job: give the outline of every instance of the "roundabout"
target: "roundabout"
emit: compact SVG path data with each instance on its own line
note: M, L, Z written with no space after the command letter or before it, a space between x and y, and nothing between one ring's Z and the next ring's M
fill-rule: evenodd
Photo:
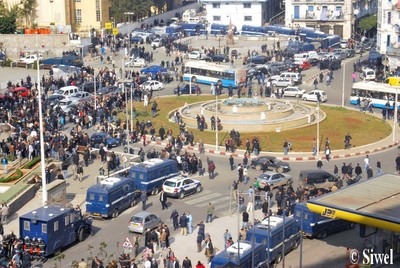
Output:
M182 117L183 122L190 128L197 128L196 116L203 116L208 126L211 125L211 117L214 116L219 118L223 127L227 131L233 129L245 133L264 131L269 132L274 131L278 132L291 129L312 125L322 121L326 118L326 114L320 109L319 115L316 107L311 106L295 101L291 101L269 98L227 98L229 99L212 100L187 104L177 109Z

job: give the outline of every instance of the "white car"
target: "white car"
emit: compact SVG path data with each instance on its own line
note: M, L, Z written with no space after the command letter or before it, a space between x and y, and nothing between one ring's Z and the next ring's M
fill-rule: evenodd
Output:
M201 182L197 180L184 176L180 176L172 178L166 180L163 185L163 190L167 196L177 197L181 199L190 194L195 193L202 191L202 189Z
M131 57L130 61L126 62L125 63L125 67L138 67L142 68L147 66L147 63L145 59L141 58L133 58Z
M293 86L294 84L293 80L289 78L280 78L276 80L272 80L271 84L273 85L271 86L278 87L284 87Z
M31 64L37 61L38 57L37 59L37 54L33 54L26 56L22 58L20 58L20 62L25 62L23 63ZM39 54L39 60L42 60L42 56L43 55Z
M318 94L320 97L321 102L326 102L328 98L326 92L321 90L313 90L308 93L303 94L302 99L305 101L312 101L317 102L318 100Z
M193 51L188 54L188 59L193 59L198 60L202 59L202 53L198 51Z
M301 98L303 94L307 93L305 92L307 91L298 87L288 86L290 87L285 88L284 91L283 96L286 97L292 97Z
M75 93L71 95L72 96L68 99L70 100L74 103L72 104L76 104L83 101L88 101L92 99L93 97L94 96L90 93L83 91L79 91Z
M155 39L151 42L151 47L161 47L162 45L162 39L157 38Z
M164 84L161 82L154 80L149 80L151 81L147 81L140 85L140 88L143 90L151 91L149 90L158 91L164 89Z
M74 103L71 100L67 99L69 100L63 99L65 100L61 100L52 108L55 110L57 110L58 106L64 113L68 113L71 109L71 107Z

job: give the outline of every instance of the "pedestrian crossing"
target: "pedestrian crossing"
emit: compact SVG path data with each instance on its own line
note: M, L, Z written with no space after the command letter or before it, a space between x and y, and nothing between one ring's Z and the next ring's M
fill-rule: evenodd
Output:
M203 190L203 191L194 195L189 196L185 198L183 203L192 206L206 210L209 202L213 204L215 208L215 216L225 216L230 214L230 207L232 211L235 209L236 205L234 198L230 196L230 192L225 194L214 192L210 190Z

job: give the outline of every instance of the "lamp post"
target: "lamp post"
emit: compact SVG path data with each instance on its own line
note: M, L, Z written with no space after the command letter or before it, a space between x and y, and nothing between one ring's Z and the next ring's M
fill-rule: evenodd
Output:
M127 142L127 149L129 154L130 150L129 145L130 147L129 140L129 124L128 109L127 100L128 102L127 95L128 97L127 93L127 89L124 84L123 82L122 86L125 94L126 117L126 137L128 141Z
M345 96L344 98L345 94L345 87L346 75L345 77L346 73L346 66L344 60L343 62L343 71L342 78L343 76L342 91L342 107L346 106L345 105L344 102L345 100L344 101Z
M93 69L94 86L94 109L97 110L97 100L96 85L96 78L95 69Z
M44 137L43 116L42 111L41 90L41 84L39 64L39 51L37 51L37 81L38 89L39 115L40 145L41 168L42 184L42 204L44 207L47 203L48 197L46 181L45 161L44 142Z
M216 139L216 143L215 145L217 151L219 149L218 142L219 144L218 137L218 94L217 90L218 90L217 88L215 93L216 95L216 96L215 115L216 113L215 123Z
M396 127L398 119L397 113L398 109L398 87L396 87L396 91L394 105L394 113L393 130L393 142L395 141L396 137Z
M316 107L317 113L317 132L316 149L316 155L318 159L319 155L320 147L319 149L320 143L319 141L320 137L320 123L319 125L320 119L320 102L318 99L317 104L317 109Z

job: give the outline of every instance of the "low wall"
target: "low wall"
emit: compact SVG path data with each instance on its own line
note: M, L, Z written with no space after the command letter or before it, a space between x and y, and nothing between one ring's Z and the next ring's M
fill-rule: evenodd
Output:
M14 214L16 212L34 198L39 187L38 185L34 184L30 184L27 189L11 201L8 204L11 211L11 214Z

